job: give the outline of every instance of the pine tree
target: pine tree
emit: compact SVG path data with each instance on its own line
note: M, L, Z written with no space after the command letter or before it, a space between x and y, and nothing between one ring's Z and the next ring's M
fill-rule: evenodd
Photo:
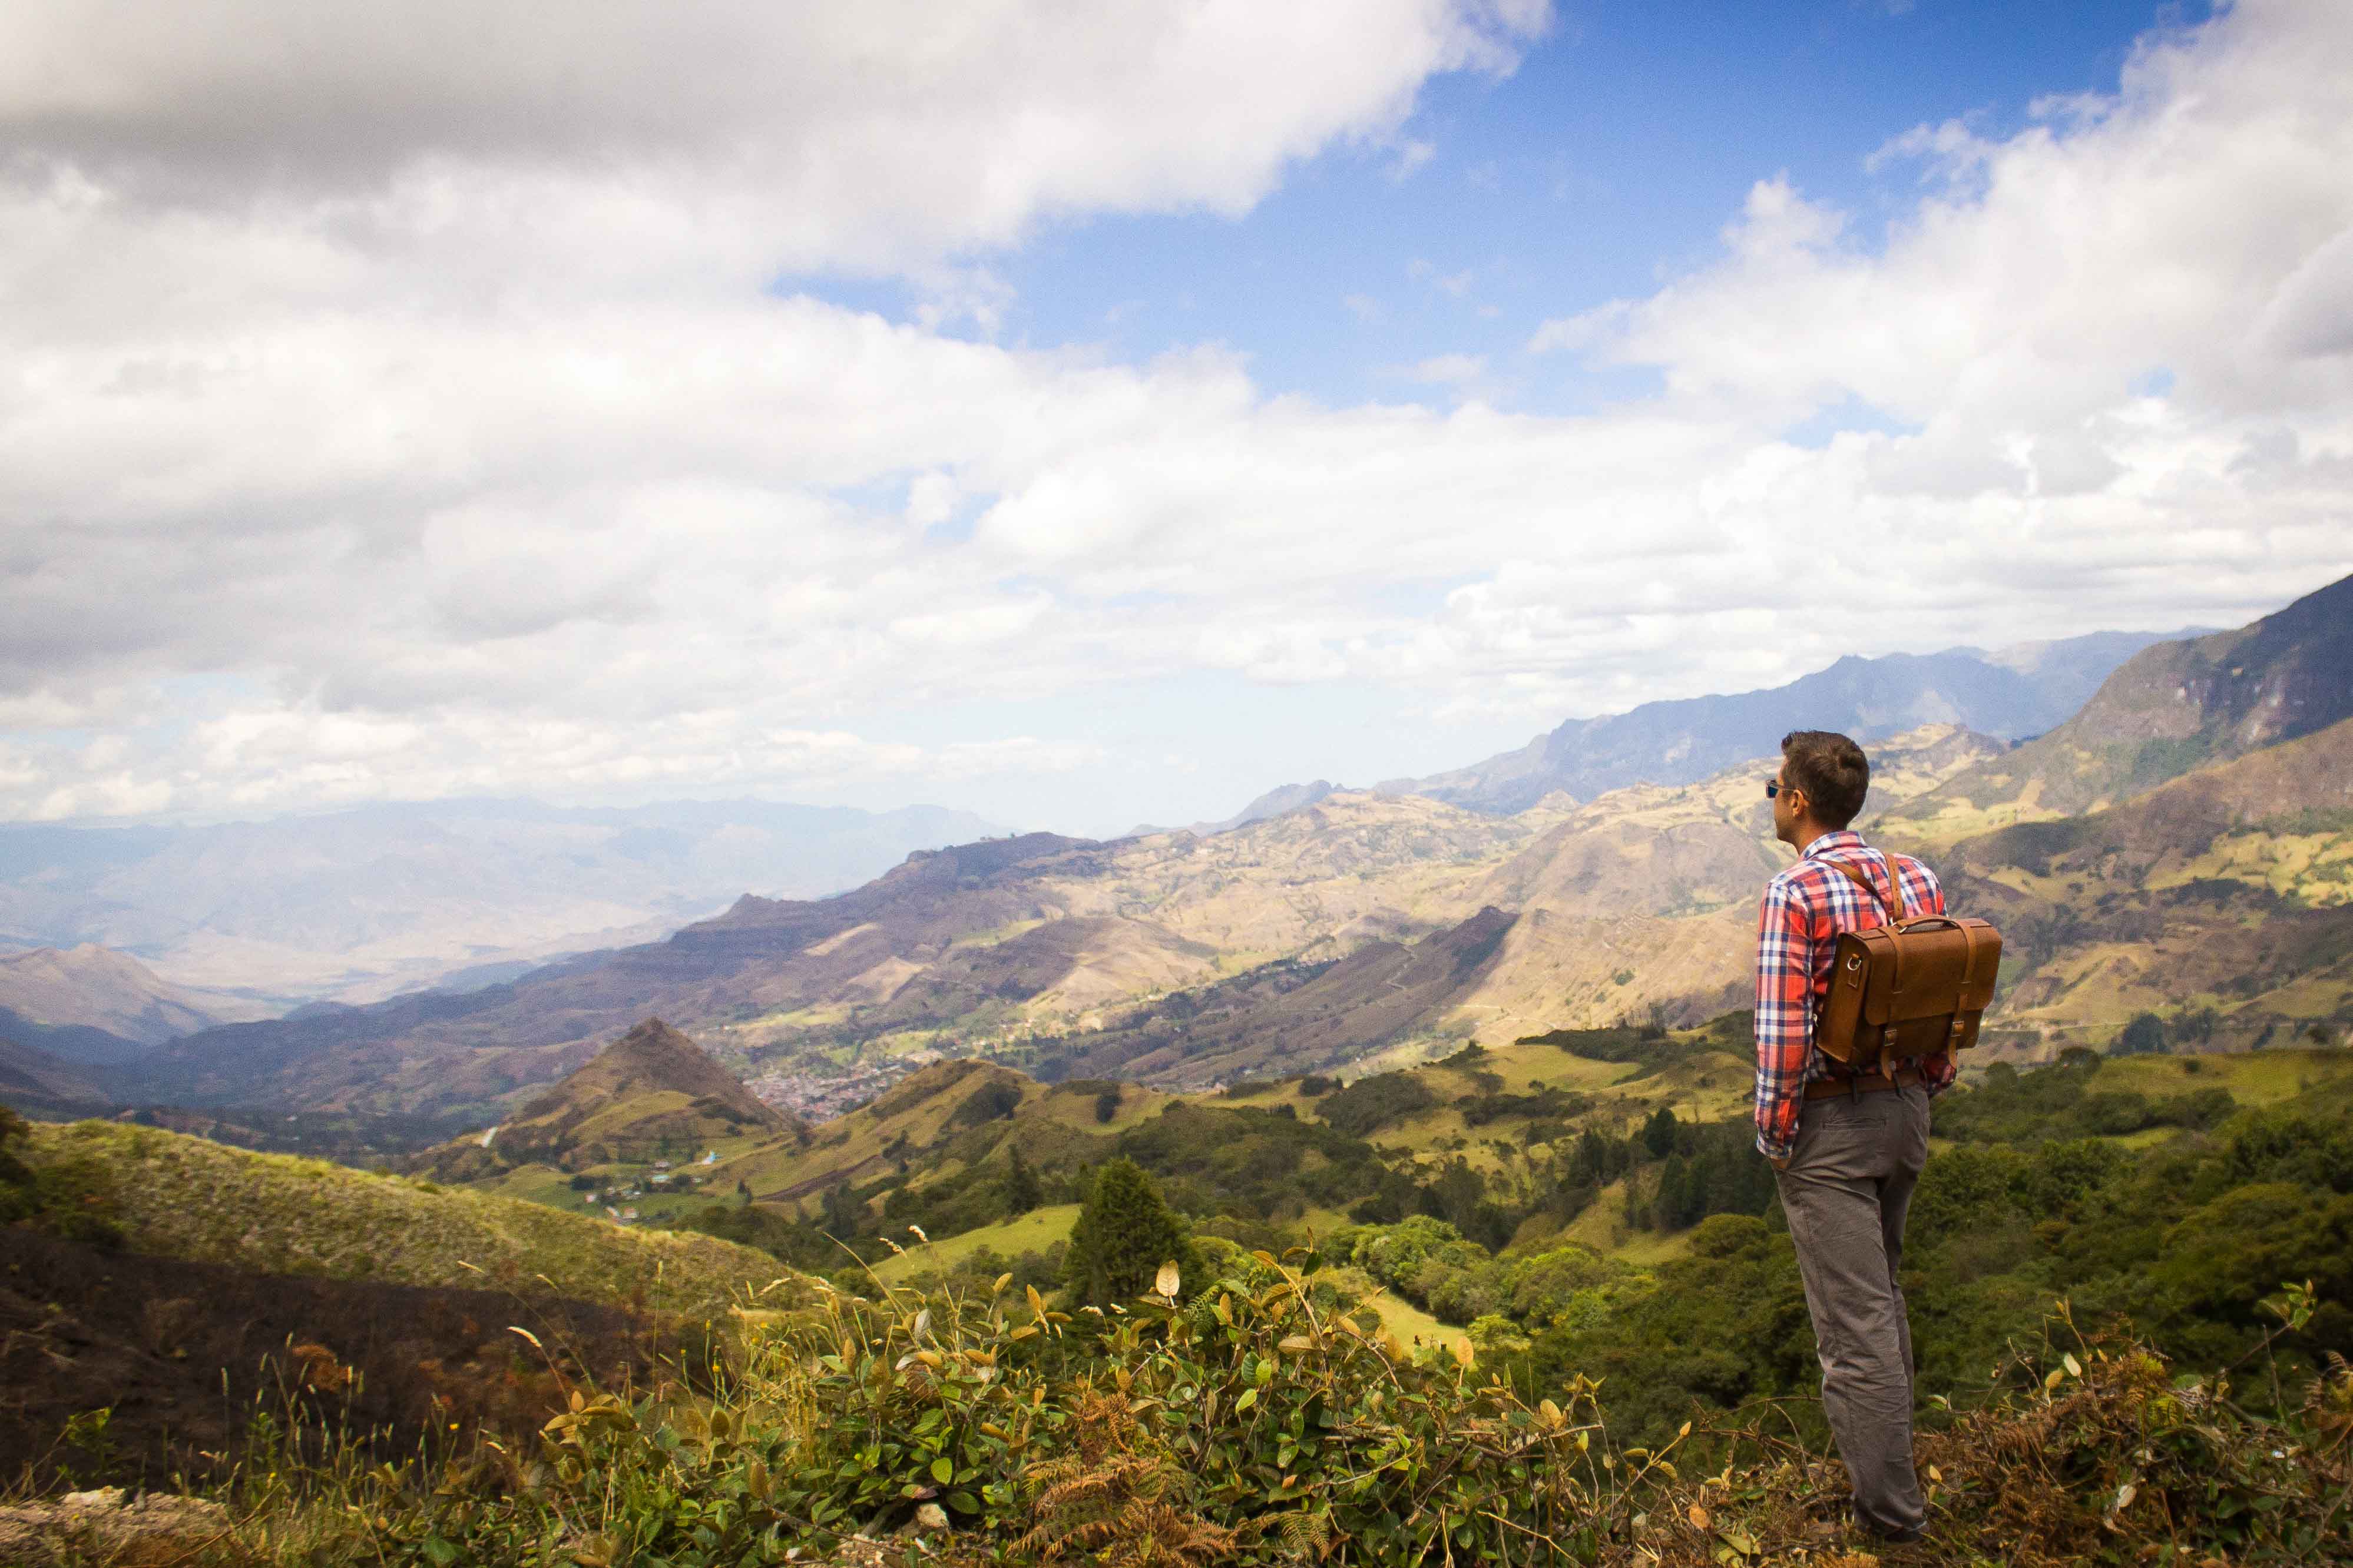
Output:
M864 1228L866 1205L854 1196L848 1180L843 1180L826 1189L821 1197L821 1228L839 1239L847 1240Z
M1610 1148L1598 1130L1588 1126L1580 1135L1574 1156L1577 1178L1581 1184L1599 1186L1614 1175Z
M1675 1149L1678 1129L1676 1119L1671 1108L1662 1107L1645 1122L1641 1135L1644 1144L1654 1158L1663 1158Z
M1681 1155L1669 1155L1659 1176L1656 1194L1650 1209L1651 1228L1663 1232L1681 1228L1683 1213L1688 1202L1689 1172Z
M1040 1181L1016 1147L1010 1151L1008 1169L1002 1185L1008 1217L1019 1217L1039 1206L1043 1197Z
M1186 1282L1196 1283L1199 1267L1185 1223L1169 1209L1151 1178L1130 1160L1113 1159L1098 1169L1079 1217L1071 1232L1064 1266L1064 1278L1078 1303L1102 1307L1132 1301L1150 1289L1162 1262L1176 1261Z

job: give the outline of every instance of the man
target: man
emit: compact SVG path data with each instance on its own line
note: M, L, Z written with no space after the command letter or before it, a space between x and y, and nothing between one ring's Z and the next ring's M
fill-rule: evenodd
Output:
M1912 1458L1913 1367L1908 1318L1897 1278L1907 1207L1926 1156L1930 1098L1953 1081L1949 1055L1899 1061L1892 1080L1863 1062L1853 1078L1814 1047L1814 1016L1828 990L1838 934L1943 910L1943 892L1932 872L1910 857L1895 857L1901 887L1889 888L1888 861L1849 827L1868 793L1869 762L1846 735L1799 731L1783 738L1781 769L1767 788L1778 837L1799 852L1799 863L1772 879L1762 900L1757 972L1757 1147L1774 1165L1818 1342L1825 1412L1853 1485L1855 1521L1873 1533L1898 1542L1919 1537L1926 1516ZM1872 888L1868 893L1836 868L1851 866Z

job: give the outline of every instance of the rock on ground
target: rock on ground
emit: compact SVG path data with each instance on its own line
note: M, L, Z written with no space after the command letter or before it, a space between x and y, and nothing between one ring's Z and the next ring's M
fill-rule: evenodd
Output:
M69 1493L53 1500L0 1509L0 1563L32 1568L66 1562L69 1552L108 1563L158 1563L191 1553L228 1532L227 1510L213 1501L149 1493L128 1502L121 1488Z

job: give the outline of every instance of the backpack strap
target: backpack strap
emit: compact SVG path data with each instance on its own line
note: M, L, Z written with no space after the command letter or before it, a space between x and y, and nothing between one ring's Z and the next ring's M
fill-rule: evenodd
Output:
M1891 902L1890 892L1883 892L1851 864L1824 857L1824 862L1865 892L1884 911L1887 924L1900 923L1904 918L1900 879L1892 853L1882 852L1889 875L1894 901Z
M1884 893L1855 868L1844 862L1825 858L1828 864L1865 892L1880 906L1889 928L1901 927L1906 919L1898 864L1892 850L1880 852L1888 878L1888 889ZM1878 1061L1878 1071L1893 1082L1895 1068L1890 1047L1894 1026L1891 1022L1883 1031ZM1902 992L1902 959L1900 944L1895 952L1895 965L1892 979L1894 991Z

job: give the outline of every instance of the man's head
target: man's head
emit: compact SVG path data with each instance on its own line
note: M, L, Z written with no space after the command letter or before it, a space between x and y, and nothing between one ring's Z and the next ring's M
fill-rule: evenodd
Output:
M1802 731L1787 734L1781 742L1782 761L1773 806L1777 837L1801 850L1817 837L1846 827L1861 811L1869 787L1870 765L1861 748L1849 737L1834 732Z

